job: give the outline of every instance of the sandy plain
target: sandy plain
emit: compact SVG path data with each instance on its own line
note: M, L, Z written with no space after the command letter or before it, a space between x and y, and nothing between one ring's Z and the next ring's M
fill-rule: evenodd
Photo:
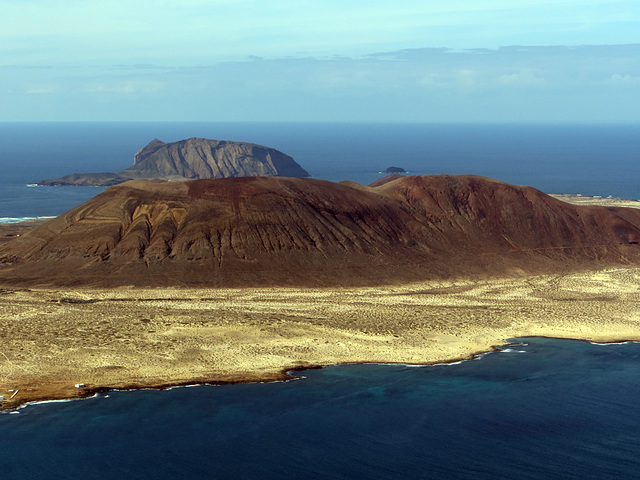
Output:
M395 363L428 364L468 358L502 344L515 337L538 336L579 339L601 342L640 340L640 268L632 267L562 275L547 275L503 279L434 281L407 285L364 288L174 289L143 289L128 287L106 290L13 289L0 286L0 396L4 397L2 408L13 408L30 401L82 397L110 389L157 388L186 384L284 380L288 371L344 363ZM591 199L596 204L622 205L609 199ZM575 201L584 202L587 197L575 197ZM639 206L637 201L625 206Z

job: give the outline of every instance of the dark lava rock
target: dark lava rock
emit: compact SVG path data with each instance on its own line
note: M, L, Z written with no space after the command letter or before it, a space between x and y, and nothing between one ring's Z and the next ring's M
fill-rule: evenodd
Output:
M402 168L393 166L390 166L385 170L381 173L393 174L406 173L406 170Z

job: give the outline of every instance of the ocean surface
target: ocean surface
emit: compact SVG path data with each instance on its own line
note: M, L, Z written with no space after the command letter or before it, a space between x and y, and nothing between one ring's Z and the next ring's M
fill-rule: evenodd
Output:
M557 479L637 478L640 465L640 344L596 345L579 341L527 338L476 359L454 364L422 367L395 365L345 365L298 373L300 379L283 383L191 387L159 391L112 392L84 400L35 404L0 414L0 473L9 478L50 479L352 479L487 479L492 478ZM369 183L383 176L378 172L390 166L402 167L413 174L472 173L535 187L549 193L570 193L640 199L640 126L408 125L248 124L186 123L0 124L0 222L60 214L104 190L96 187L33 187L30 183L75 172L119 171L132 164L134 153L156 137L168 142L195 136L257 143L277 148L291 155L316 178Z
M251 479L274 480L297 479L572 479L637 478L640 470L640 344L596 345L578 341L524 338L507 348L459 364L418 367L383 365L347 365L303 372L301 379L283 383L191 387L162 391L113 392L86 400L30 405L13 412L0 414L0 471L8 478L51 479Z
M194 137L250 142L276 148L290 155L316 178L334 181L349 180L364 184L373 182L382 176L379 172L390 166L402 167L412 174L477 174L516 184L528 184L547 193L566 193L640 199L640 125L573 126L569 125L402 125L199 123L0 123L0 222L12 218L59 215L103 190L98 187L28 187L41 180L76 173L119 171L132 165L134 154L155 138L168 142Z

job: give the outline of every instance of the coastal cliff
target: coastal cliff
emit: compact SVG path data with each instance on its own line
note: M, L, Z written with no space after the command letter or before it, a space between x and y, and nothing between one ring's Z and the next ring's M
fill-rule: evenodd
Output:
M134 155L134 165L118 173L97 173L73 174L55 179L42 180L38 185L111 186L135 179L179 181L183 180L257 176L309 177L309 174L293 158L275 149L244 142L219 141L200 138L191 138L182 141L166 143L156 138Z

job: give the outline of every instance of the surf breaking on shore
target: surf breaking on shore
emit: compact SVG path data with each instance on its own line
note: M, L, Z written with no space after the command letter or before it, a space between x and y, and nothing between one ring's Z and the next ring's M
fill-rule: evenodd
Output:
M5 224L12 224L24 222L28 222L38 220L49 219L56 218L52 216L36 216L34 217L0 217L0 225Z

